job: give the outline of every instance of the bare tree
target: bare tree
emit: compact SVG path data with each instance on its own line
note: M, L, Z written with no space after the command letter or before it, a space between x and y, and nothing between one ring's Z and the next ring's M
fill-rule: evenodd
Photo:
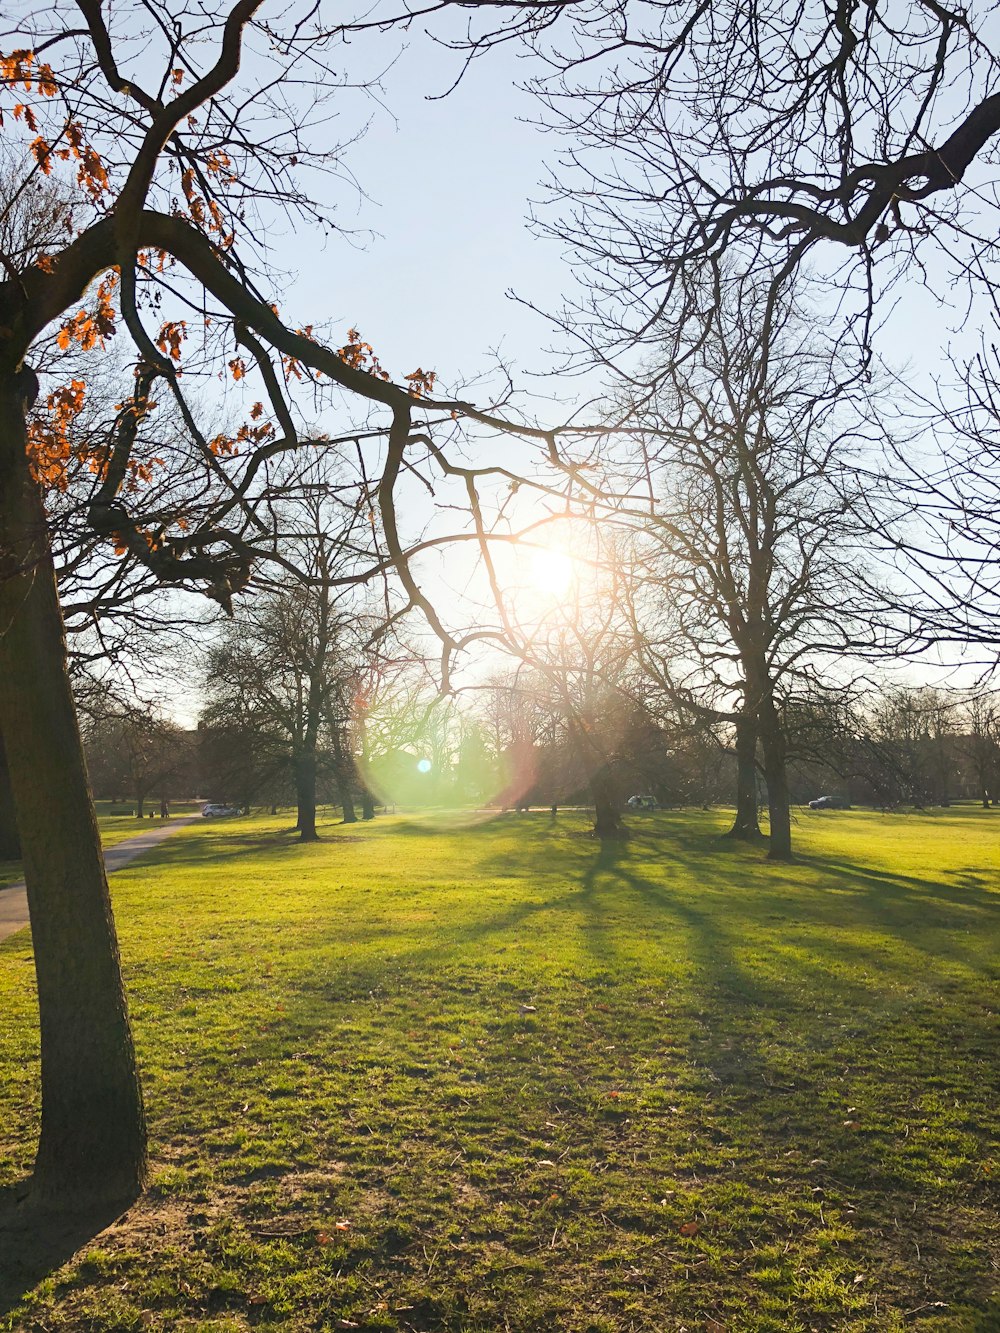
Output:
M82 731L92 789L97 794L124 796L134 802L136 819L145 817L145 803L151 796L162 801L181 795L178 784L191 778L193 751L190 735L182 728L138 699L131 700L106 690L102 709L88 712ZM193 788L189 785L184 795L193 795Z
M689 353L650 373L651 388L638 400L628 424L637 434L642 472L648 479L649 503L645 516L628 507L622 514L640 535L641 575L625 585L638 650L646 672L671 699L694 713L734 725L740 779L735 834L752 837L756 826L754 754L759 739L768 791L770 857L786 860L792 853L788 781L789 709L844 687L843 654L875 633L866 623L868 576L863 555L868 516L877 506L853 468L865 436L864 413L839 381L837 356L791 302L765 320L770 298L749 281L738 291L719 281L711 325L698 331Z
M268 22L259 0L237 0L184 26L157 0L146 23L116 25L94 0L65 0L43 9L20 1L4 9L5 47L0 62L5 137L19 140L28 183L43 175L72 192L72 224L38 251L12 245L0 258L0 718L24 851L41 1016L42 1130L33 1181L35 1198L60 1202L134 1197L146 1171L144 1116L105 873L73 702L42 491L60 487L71 447L70 426L86 402L86 384L40 385L46 346L94 351L119 332L131 346L110 432L87 459L99 480L84 514L90 533L164 586L198 587L225 607L248 584L256 562L276 556L270 505L281 459L308 444L361 457L380 519L382 547L371 575L392 568L406 604L422 610L450 652L458 645L414 577L397 505L400 477L420 465L448 472L444 443L472 420L485 429L519 431L561 469L555 435L433 393L434 376L420 366L394 383L357 330L324 338L313 321L283 319L263 238L279 216L313 228L331 225L311 186L338 166L339 150L330 144L326 100L346 84L339 69L345 38L366 29L377 35L413 19L408 9L322 27L307 2ZM546 5L496 7L498 28L479 45L548 22ZM330 435L308 421L298 385L340 414L344 429ZM199 383L228 385L224 428L190 389ZM154 442L167 484L167 500L143 482ZM159 433L157 400L171 403L184 431ZM50 836L56 810L61 836Z
M661 317L711 317L690 275L706 260L728 259L735 269L770 278L774 296L808 256L814 279L827 273L833 309L861 319L860 342L867 347L878 294L930 250L945 250L966 285L996 248L995 165L992 149L1000 126L999 62L990 36L992 7L984 3L957 8L927 0L895 9L838 0L690 0L643 7L623 1L587 6L577 17L577 41L552 39L543 44L549 71L535 79L547 123L563 135L567 145L551 182L556 212L543 215L545 228L570 241L587 270L571 329L586 358L604 357L637 340L662 341Z
M241 602L233 619L221 627L219 643L208 653L205 693L208 705L202 724L230 727L235 717L270 739L272 756L284 752L293 777L297 808L297 829L303 842L316 841L317 782L324 736L333 753L332 769L344 799L345 819L354 816L349 797L349 742L346 732L353 686L364 659L365 645L380 628L349 583L349 572L367 557L370 563L372 535L364 490L339 487L321 463L305 469L285 498L279 523L285 560L296 572L270 582L267 590Z
M978 690L973 692L964 709L965 721L968 730L965 737L966 760L974 776L982 808L989 809L995 804L1000 793L1000 705L995 696L984 694Z

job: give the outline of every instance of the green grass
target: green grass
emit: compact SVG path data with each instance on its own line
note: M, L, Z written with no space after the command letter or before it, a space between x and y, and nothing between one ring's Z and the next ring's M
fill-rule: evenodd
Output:
M661 815L633 821L634 837L609 853L585 837L585 816L508 816L467 829L387 818L371 826L325 826L321 845L300 847L286 831L288 817L194 825L112 880L152 1129L152 1187L131 1212L0 1317L0 1328L31 1330L389 1330L536 1333L942 1330L1000 1329L997 965L1000 814L968 810L925 817L824 812L799 817L800 863L779 868L719 838L723 814ZM22 934L0 947L0 1186L29 1169L37 1116L35 1013L28 941Z
M106 813L113 803L109 801L96 802L98 822L103 847L106 849L128 839L139 835L160 824L160 818L139 820L134 816L114 816ZM19 861L0 861L0 890L22 879L22 869ZM189 802L171 806L171 815L194 814L199 807ZM155 807L158 812L158 802Z

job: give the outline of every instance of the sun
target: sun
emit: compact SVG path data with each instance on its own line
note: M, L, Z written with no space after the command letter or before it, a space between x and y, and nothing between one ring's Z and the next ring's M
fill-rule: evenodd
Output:
M533 585L537 591L555 596L561 596L569 590L574 574L574 565L572 559L564 553L549 549L538 549L531 553L531 577Z

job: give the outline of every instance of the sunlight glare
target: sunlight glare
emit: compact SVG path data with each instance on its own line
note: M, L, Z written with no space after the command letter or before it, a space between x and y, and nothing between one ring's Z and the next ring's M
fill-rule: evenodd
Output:
M573 579L574 567L572 559L564 553L554 550L547 549L531 552L532 581L538 591L560 597L567 592Z

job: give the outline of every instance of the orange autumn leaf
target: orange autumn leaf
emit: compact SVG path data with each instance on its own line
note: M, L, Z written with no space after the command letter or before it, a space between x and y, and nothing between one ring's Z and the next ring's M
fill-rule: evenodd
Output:
M23 120L33 134L38 134L38 128L36 119L31 107L22 103L14 105L13 112L15 120Z
M29 150L44 175L52 174L52 151L50 146L41 135L37 135L29 146Z
M228 154L221 150L214 150L207 155L204 163L211 174L219 174L231 166L231 159Z
M112 271L100 282L95 294L95 304L92 310L81 310L66 320L57 334L57 344L61 350L66 350L74 343L78 343L83 351L88 351L97 348L104 349L106 339L114 336L116 331L115 314L112 297L117 285L117 271Z
M224 457L236 455L238 451L236 441L233 437L220 433L208 441L208 448L215 457Z
M7 54L0 53L0 82L8 84L13 87L19 86L29 93L35 89L45 97L55 97L57 87L51 66L46 63L38 62L34 52L27 49L18 49Z
M67 489L69 478L69 465L74 458L86 461L85 453L74 448L70 433L73 422L83 408L86 391L85 381L74 379L48 395L42 409L36 413L29 424L27 450L32 474L37 482L47 489L63 492Z
M436 377L436 373L432 371L425 371L419 366L417 370L404 376L409 385L409 391L413 397L419 398L426 394L430 394L433 390Z
M352 369L359 370L385 381L389 380L390 376L382 367L370 344L363 340L357 329L352 328L348 330L348 342L336 351L337 357Z
M187 336L186 332L187 320L165 321L161 327L156 344L160 351L168 355L173 360L179 362L181 358L181 345Z

